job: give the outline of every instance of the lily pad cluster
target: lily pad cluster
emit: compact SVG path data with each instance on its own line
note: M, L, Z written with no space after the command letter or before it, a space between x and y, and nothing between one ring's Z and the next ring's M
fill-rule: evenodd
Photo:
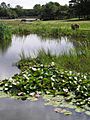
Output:
M86 73L87 74L79 73L78 73L74 71L66 71L62 69L59 69L56 67L54 62L51 62L49 65L45 64L39 63L33 59L34 60L27 60L23 61L23 60L19 62L18 66L21 70L21 72L18 76L18 74L15 75L11 78L7 80L2 81L0 84L1 87L3 87L3 91L10 94L14 96L22 96L27 98L27 96L31 96L32 94L37 96L45 94L47 95L51 95L55 96L60 95L64 96L64 101L71 103L69 102L72 102L74 106L75 105L83 108L84 107L86 106L87 110L90 106L90 75Z

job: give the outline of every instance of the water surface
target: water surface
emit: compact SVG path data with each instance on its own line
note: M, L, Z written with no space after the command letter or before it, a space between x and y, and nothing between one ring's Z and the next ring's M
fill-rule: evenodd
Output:
M31 55L33 58L33 56L38 54L38 52L40 49L44 49L47 53L48 49L52 54L62 54L66 53L67 54L69 53L71 49L74 49L74 47L73 43L68 40L67 37L63 37L60 39L56 39L50 38L52 39L46 39L36 35L37 34L30 34L32 35L25 36L21 36L13 35L12 37L12 41L11 39L10 43L6 44L4 43L0 43L0 80L11 77L12 76L15 74L20 72L20 71L15 65L16 62L20 60L20 54L21 56L22 52L24 52L26 56Z
M36 101L37 102L32 102L28 100L23 101L19 100L12 99L8 98L0 98L0 120L90 120L90 117L86 115L83 113L78 113L71 109L72 110L68 109L71 111L72 111L72 115L65 116L64 114L54 112L54 107L52 106L44 106L44 101L40 100Z

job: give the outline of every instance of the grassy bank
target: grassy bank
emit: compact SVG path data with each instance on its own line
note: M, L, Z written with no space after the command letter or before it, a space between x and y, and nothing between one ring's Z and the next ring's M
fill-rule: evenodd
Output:
M75 21L73 22L69 21L71 22L63 21L38 21L30 23L19 22L21 21L19 20L15 20L11 21L7 20L8 21L2 21L6 24L9 24L12 28L13 33L20 34L24 34L35 33L46 37L47 36L58 37L67 35L68 37L69 35L76 36L81 36L90 38L90 21ZM80 26L79 30L72 30L71 28L71 24L75 24L74 23L81 25Z

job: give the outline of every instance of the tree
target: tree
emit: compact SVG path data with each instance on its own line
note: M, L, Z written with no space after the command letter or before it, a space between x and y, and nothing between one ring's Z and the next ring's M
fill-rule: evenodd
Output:
M19 5L16 5L15 9L14 9L18 17L22 17L23 15L23 7Z
M0 6L2 8L7 8L7 6L5 2L2 2Z
M81 17L85 18L84 19L89 17L90 15L90 0L73 0L69 1L70 12L76 17L78 16L80 18Z
M59 2L58 4L55 2L56 3L50 2L48 3L47 4L42 6L42 10L41 17L42 19L47 20L55 19L56 18L56 14L58 10L60 5L59 6Z
M67 17L68 15L67 14L68 10L68 6L67 5L61 6L59 3L55 2L51 2L47 3L47 4L42 6L41 19L46 20L50 20L59 19L63 19Z
M39 17L41 14L42 6L40 4L36 4L33 8L33 11L34 15Z

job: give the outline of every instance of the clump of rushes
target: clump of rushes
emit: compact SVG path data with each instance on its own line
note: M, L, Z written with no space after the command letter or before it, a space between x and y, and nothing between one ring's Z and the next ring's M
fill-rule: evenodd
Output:
M10 27L9 27L6 25L2 23L0 23L0 40L11 40L11 34L12 36L11 31Z

